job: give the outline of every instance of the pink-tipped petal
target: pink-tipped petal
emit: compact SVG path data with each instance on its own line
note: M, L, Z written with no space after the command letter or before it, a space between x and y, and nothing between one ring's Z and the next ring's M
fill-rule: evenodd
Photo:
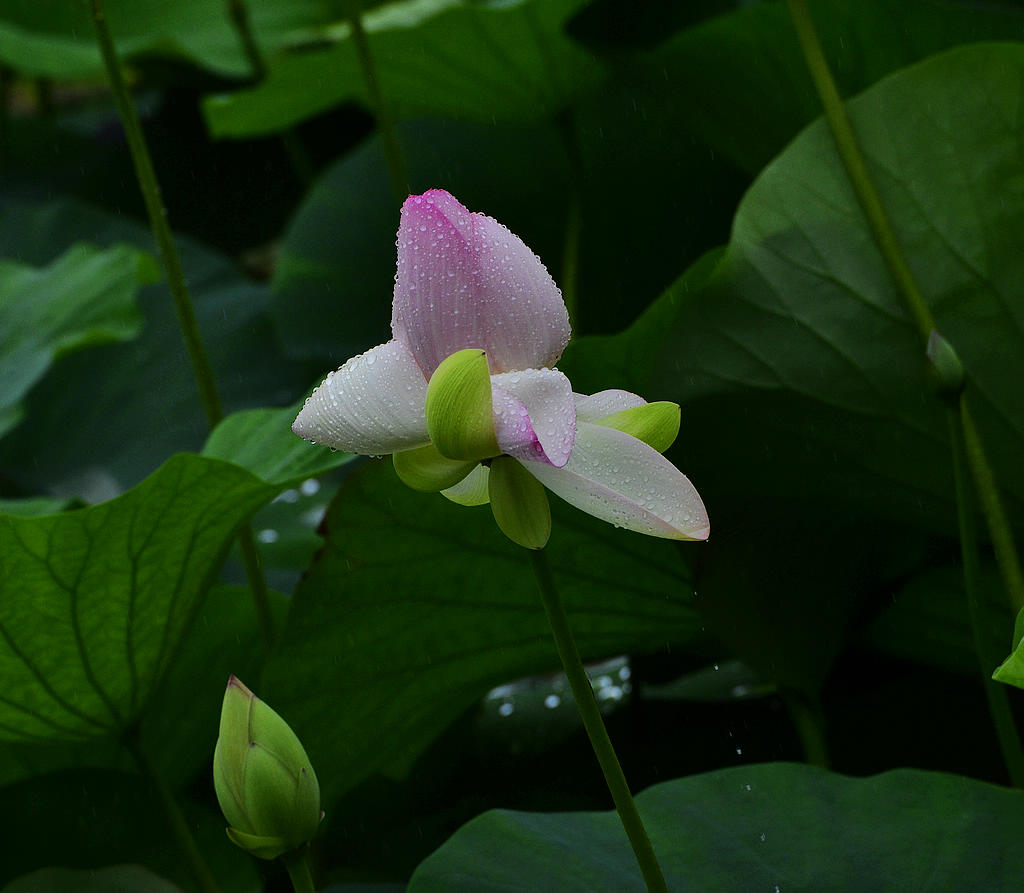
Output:
M292 430L305 439L349 452L370 455L383 455L424 445L429 442L425 413L427 382L408 349L400 342L392 340L348 361L338 370L329 374L309 397L293 423Z
M623 390L609 389L587 396L575 394L577 420L587 422L594 422L613 414L640 406L645 405L647 401L635 394Z
M552 366L560 356L570 336L568 316L561 294L542 262L519 238L492 218L470 212L447 192L433 189L420 196L410 196L403 205L398 236L398 259L392 321L394 338L407 344L427 378L447 356L462 348L482 348L487 354L492 373Z
M515 458L545 462L557 467L565 465L572 452L576 426L576 413L574 397L568 379L560 371L548 369L528 369L528 370L491 375L492 395L496 437L502 452Z
M689 480L658 452L637 439L617 430L578 421L575 443L569 461L562 469L534 461L522 461L523 466L551 491L579 509L617 526L648 535L670 539L703 540L709 535L709 521L701 498Z

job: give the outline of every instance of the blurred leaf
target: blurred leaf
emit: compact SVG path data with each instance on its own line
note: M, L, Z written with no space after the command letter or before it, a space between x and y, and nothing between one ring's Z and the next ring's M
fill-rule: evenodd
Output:
M157 796L145 779L131 772L82 770L57 773L2 788L5 809L18 820L6 822L4 859L0 869L0 883L52 865L56 855L69 868L80 870L101 870L117 864L134 863L154 872L188 892L197 889L186 860L182 857ZM184 801L181 808L191 831L203 847L203 854L223 893L253 893L261 888L253 860L236 847L224 845L224 819L215 807L198 807ZM61 893L77 893L75 888L61 887ZM55 840L61 841L59 854L54 853ZM102 889L117 893L118 888L109 886Z
M814 890L823 891L910 889L959 892L968 876L972 888L990 890L1013 889L1024 867L1016 832L1024 818L1024 804L1018 792L958 776L902 769L867 778L849 778L806 765L770 763L737 767L659 784L639 794L636 801L672 891ZM546 814L493 810L469 822L416 870L409 884L409 893L489 893L543 890L621 893L646 889L615 812Z
M740 204L727 252L703 289L687 294L685 279L661 300L675 304L673 323L643 336L659 359L642 392L650 399L672 399L683 404L683 426L677 450L681 464L703 493L764 494L777 522L789 504L820 515L825 497L828 513L866 519L865 535L880 518L923 524L926 529L954 532L955 520L943 410L930 391L920 343L864 221L823 121L809 127L759 178ZM848 105L853 122L911 265L945 335L957 349L969 373L971 401L1011 509L1019 511L1024 493L1024 468L1018 460L1024 446L1024 407L1016 383L1024 378L1024 297L1017 285L1024 276L1024 259L1016 234L1024 230L1024 164L1019 149L1022 133L1018 115L1024 51L1017 45L981 45L952 51L889 77ZM592 370L614 353L614 340L576 345Z
M121 57L148 55L179 58L223 75L246 77L252 72L223 0L190 0L187 10L173 4L132 0L105 0L104 7ZM103 72L103 64L97 47L91 8L89 3L60 0L1 0L0 5L0 60L25 75L64 78L93 77ZM316 35L320 25L331 21L333 4L325 0L246 0L257 41L266 52Z
M208 431L177 320L165 283L142 289L137 300L146 320L141 335L129 344L110 345L62 358L24 400L28 420L0 443L0 469L25 492L76 495L92 503L111 498L145 477L173 452L200 450ZM284 359L276 346L266 314L267 287L243 279L233 263L185 238L178 241L199 320L226 410L291 403L320 371ZM7 253L23 263L43 265L85 235L99 245L126 242L149 247L153 240L146 226L71 199L35 204L8 199L0 202L0 242Z
M119 865L109 868L80 870L61 868L48 868L35 871L16 880L4 887L2 893L182 893L181 888L138 865Z
M945 670L976 676L979 670L964 588L962 570L959 566L945 566L930 569L913 577L892 594L891 601L863 632L866 644L887 654ZM1003 652L1009 646L1012 617L997 569L990 564L982 570L980 592L982 613L985 620L985 632L994 653Z
M41 498L19 499L9 500L0 498L0 514L27 516L32 516L56 514L73 506L73 500L39 497Z
M637 57L630 75L637 80L654 78L671 97L680 126L694 133L752 175L758 173L821 109L784 3L749 3L734 11L677 34L652 53ZM891 72L954 45L983 40L1020 40L1024 35L1024 9L949 0L863 0L855 5L843 0L809 0L810 11L841 93L847 96L860 92Z
M238 524L274 493L274 487L225 462L180 454L131 491L107 503L59 515L30 518L0 515L0 740L69 741L115 735L132 726L167 669L196 616L204 592Z
M56 357L96 344L130 340L138 334L142 319L134 300L140 285L159 280L160 271L152 257L123 244L104 251L78 243L48 266L40 270L10 261L0 261L0 363L6 370L0 391L0 437L22 416L19 400L45 373Z
M304 441L291 431L291 424L301 407L300 403L293 406L280 409L256 409L235 413L223 420L212 432L202 451L203 455L232 462L245 468L269 483L285 486L298 484L305 480L325 473L356 458L351 454L341 453L324 446Z
M379 88L399 118L434 115L486 123L542 121L564 108L576 95L600 83L604 69L591 54L575 44L562 33L562 25L584 0L512 0L498 4L468 3L457 0L423 0L413 3L386 5L364 15ZM368 105L365 82L349 29L336 44L324 50L285 55L272 62L267 79L252 89L207 98L203 106L213 137L245 137L281 131L347 100L356 99Z
M528 674L557 670L558 661L526 555L502 537L486 508L468 509L404 488L388 463L374 463L349 478L325 519L327 538L323 551L296 591L286 630L265 674L262 688L304 741L329 800L376 771L401 771L432 739L493 686ZM691 644L703 639L702 626L691 601L688 577L674 545L622 532L556 504L554 530L548 552L584 659Z

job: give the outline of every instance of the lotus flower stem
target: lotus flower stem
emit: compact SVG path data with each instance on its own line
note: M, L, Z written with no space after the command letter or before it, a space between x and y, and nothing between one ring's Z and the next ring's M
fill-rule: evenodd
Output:
M993 670L999 663L1002 656L993 652L992 643L987 635L980 600L979 565L973 501L969 484L968 459L969 451L957 412L951 408L947 412L948 426L953 447L954 474L964 581L975 648L977 654L990 711L1004 761L1012 784L1018 788L1024 787L1024 752L1011 711L1006 687L990 678Z
M171 792L141 741L137 730L132 730L124 737L124 745L129 750L142 774L146 777L157 796L164 811L173 834L181 851L184 855L200 890L204 893L220 893L220 889L191 832L189 825Z
M307 857L308 851L308 846L304 846L299 849L286 853L280 857L287 870L295 893L315 893L315 888L310 871Z
M357 0L347 0L347 18L351 27L353 44L366 87L372 113L375 118L394 195L399 204L404 200L408 192L408 179L395 125L388 102L381 89L367 34L362 22L361 5Z
M123 78L120 63L107 21L102 0L92 0L93 16L99 44L112 90L129 146L141 192L145 203L152 231L157 242L179 324L183 334L208 424L211 430L223 419L224 415L214 375L205 348L179 254L166 214L159 185L135 106ZM239 541L256 614L265 645L269 650L273 637L268 588L259 563L258 552L251 526L245 524L239 534Z
M252 71L253 81L260 82L266 78L268 71L265 59L256 41L246 0L226 0L228 16L238 36L244 53ZM315 174L314 166L305 147L296 131L290 128L281 132L280 139L295 174L299 181L305 188L312 184Z
M876 241L919 332L921 339L927 350L937 329L935 321L918 285L872 179L824 55L818 35L804 0L788 0L790 13L806 61L820 98L840 156ZM971 468L1010 604L1018 611L1024 608L1024 581L1011 530L1001 503L997 482L969 407L966 393L961 392L953 403L965 443L967 461Z
M630 791L618 758L608 734L589 680L577 649L568 619L543 549L530 550L532 563L560 658L574 696L580 716L649 891L653 893L667 893L668 888L651 843Z

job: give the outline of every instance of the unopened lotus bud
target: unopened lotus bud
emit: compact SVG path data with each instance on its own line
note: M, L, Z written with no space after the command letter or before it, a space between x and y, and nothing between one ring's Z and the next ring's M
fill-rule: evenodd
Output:
M319 784L316 775L300 742L285 721L271 708L257 697L236 677L231 676L223 702L219 734L214 757L214 783L219 804L229 825L226 833L234 843L259 858L273 859L304 844L313 837L321 819Z

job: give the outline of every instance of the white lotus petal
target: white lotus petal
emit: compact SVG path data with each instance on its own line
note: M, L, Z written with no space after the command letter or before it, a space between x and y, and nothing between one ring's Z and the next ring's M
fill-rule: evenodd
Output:
M594 422L615 413L645 405L647 401L635 394L623 390L609 389L587 396L575 394L577 420L587 422Z
M551 369L530 369L491 375L493 409L497 441L503 453L521 459L544 461L559 467L565 464L572 450L575 433L576 410L571 385L563 373Z
M315 389L293 423L292 430L305 439L345 451L369 455L383 455L424 445L429 442L425 413L427 382L408 348L399 342L392 340L348 361Z
M658 452L641 441L615 429L578 421L575 442L569 461L560 469L537 461L521 461L522 465L551 491L579 509L619 527L662 538L699 540L706 539L709 533L709 521L701 498L689 480Z

